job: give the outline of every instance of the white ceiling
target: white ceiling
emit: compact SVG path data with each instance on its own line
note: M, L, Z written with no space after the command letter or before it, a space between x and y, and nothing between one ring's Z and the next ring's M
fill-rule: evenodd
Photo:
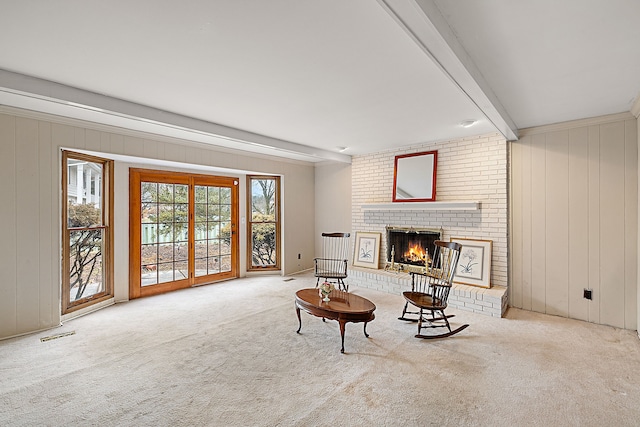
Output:
M513 140L520 128L627 111L640 91L640 2L636 0L456 0L258 0L104 1L58 0L54 2L5 1L0 16L0 104L41 111L229 147L309 161L332 160L348 162L351 156L416 144L498 131ZM459 123L471 119L478 123L466 129Z

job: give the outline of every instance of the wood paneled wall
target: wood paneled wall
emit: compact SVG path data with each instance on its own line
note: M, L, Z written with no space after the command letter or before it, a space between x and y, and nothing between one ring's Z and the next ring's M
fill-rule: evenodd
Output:
M290 161L224 149L169 138L149 137L137 132L69 120L0 106L0 221L2 228L0 243L0 339L54 327L60 324L60 263L61 251L60 198L61 186L60 182L61 148L89 150L101 153L106 157L112 154L179 162L184 163L183 170L188 170L190 164L282 175L283 191L283 269L286 274L313 267L314 229L308 225L314 221L314 164L305 162ZM126 184L119 187L123 194L116 194L115 262L116 294L127 295L128 276L121 274L122 269L128 269L128 196L127 192L128 170L116 163L116 181ZM298 253L307 254L300 260L296 259Z
M510 228L511 253L510 306L629 329L637 329L637 240L638 218L638 144L636 119L628 113L559 125L523 130L520 140L511 143L510 205L511 209ZM593 300L583 298L584 288L593 290Z

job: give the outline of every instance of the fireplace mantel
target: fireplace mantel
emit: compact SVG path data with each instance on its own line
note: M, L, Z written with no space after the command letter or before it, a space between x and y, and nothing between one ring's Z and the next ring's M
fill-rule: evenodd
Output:
M410 210L462 210L471 211L480 209L480 202L476 201L438 201L434 202L411 202L375 203L366 203L361 205L362 209L366 211L378 211L391 210L395 211Z

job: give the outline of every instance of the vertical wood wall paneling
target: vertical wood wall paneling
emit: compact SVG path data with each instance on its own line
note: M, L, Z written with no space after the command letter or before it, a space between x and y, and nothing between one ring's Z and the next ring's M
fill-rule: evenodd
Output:
M111 153L118 154L125 154L124 143L124 136L122 135L114 134L110 134L110 139Z
M158 159L158 146L161 145L154 141L150 140L144 140L143 143L143 155L145 158Z
M511 183L511 247L514 255L511 259L511 280L510 305L517 308L522 308L523 292L523 273L522 265L524 260L523 247L523 197L527 197L523 194L522 187L522 180L523 174L519 173L513 173ZM511 143L511 165L513 170L518 172L522 170L523 156L522 152L523 140Z
M111 143L110 136L108 133L104 132L100 132L100 151L105 153L109 153L112 152L111 149Z
M125 154L136 157L144 157L144 148L143 141L141 138L129 136L124 136L124 144Z
M61 315L61 291L62 249L61 245L62 233L61 226L62 222L61 199L60 185L62 176L61 165L62 154L60 145L55 142L54 137L54 128L52 123L46 123L49 127L48 136L51 144L50 167L51 172L49 186L51 197L51 213L50 218L52 243L49 254L52 268L50 282L52 289L52 296L55 297L54 308L54 312L52 326L60 325Z
M568 180L569 222L569 261L567 266L569 275L568 290L568 299L569 303L568 316L575 319L588 320L589 300L583 298L583 290L588 287L589 279L589 235L588 230L589 224L588 217L589 197L588 180L588 127L569 129L569 157Z
M61 173L62 161L61 148L77 148L76 143L84 143L84 139L79 137L81 134L74 128L70 126L53 123L51 125L51 145L56 152L52 154L52 173L50 176L52 181L51 185L55 212L55 228L54 226L55 245L52 245L51 250L55 260L54 266L56 275L55 280L50 286L57 292L58 298L56 302L58 306L57 313L57 322L59 323L61 316L61 300L62 288L61 277L64 272L62 266L62 225L61 221L62 209L66 202L60 200L61 194L61 181L62 177ZM76 135L78 139L76 142Z
M528 310L532 310L532 210L532 204L531 200L532 190L532 167L531 148L532 140L530 136L522 143L522 189L523 194L522 201L522 225L521 229L523 234L522 257L522 308Z
M532 173L531 176L531 193L532 215L531 231L532 235L531 242L531 249L532 253L531 262L532 268L531 279L532 283L531 302L531 310L544 313L546 309L546 190L546 139L544 134L532 135L531 154Z
M0 336L11 336L16 334L17 328L17 314L16 310L17 290L18 283L16 273L17 256L16 251L17 239L16 216L16 205L17 201L16 186L16 118L11 116L0 114L0 196L3 200L0 204L0 216L3 220L3 226L2 239L0 239L0 257L3 266L0 270Z
M167 143L165 146L165 160L184 162L186 158L185 156L185 152L184 148L172 143Z
M624 196L625 172L623 167L625 163L624 122L617 122L600 126L600 256L601 261L600 270L601 288L600 311L600 322L604 324L619 327L624 327L624 282L625 276L624 271L625 209Z
M38 161L39 199L39 263L40 309L40 329L56 324L59 320L59 305L58 300L59 288L54 287L58 280L53 280L55 268L53 253L55 253L55 247L58 240L55 234L58 230L53 227L52 219L58 215L58 211L54 207L54 193L51 187L52 176L56 175L58 168L52 169L52 157L57 157L51 142L51 124L46 122L38 122Z
M592 290L592 299L588 304L588 321L595 323L600 323L600 309L599 309L601 297L600 280L600 126L588 126L588 240L589 244L588 253L588 288Z
M85 146L86 150L94 151L95 152L99 152L101 148L100 132L96 130L91 129L87 129L85 135Z
M16 266L17 282L17 333L41 329L40 315L39 246L39 179L38 174L39 159L38 122L32 119L16 118L16 140L21 142L16 147L16 202L17 211L16 226L18 237L16 247L17 262Z
M624 122L625 126L625 311L625 329L637 329L637 262L638 206L637 202L638 192L638 171L637 167L638 145L636 120L628 120Z
M73 143L72 147L78 149L85 149L86 147L86 132L84 128L78 128L74 127L73 130L74 136Z
M546 278L546 312L553 315L568 316L568 239L569 206L568 199L568 131L559 131L547 134L546 145L547 149L546 154L546 196L547 200L546 207Z

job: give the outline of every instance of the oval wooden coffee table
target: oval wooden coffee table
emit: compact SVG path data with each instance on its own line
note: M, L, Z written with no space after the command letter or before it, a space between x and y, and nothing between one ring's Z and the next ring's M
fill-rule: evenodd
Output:
M301 309L312 315L326 319L336 320L339 321L342 345L341 352L344 353L344 344L345 324L349 322L355 323L364 322L364 336L369 337L366 331L366 325L375 318L374 311L376 307L372 302L365 298L346 292L334 290L329 294L330 302L324 302L320 296L317 288L309 288L297 291L295 301L296 310L299 322L299 329L295 332L300 333L301 327L301 320L300 311Z

